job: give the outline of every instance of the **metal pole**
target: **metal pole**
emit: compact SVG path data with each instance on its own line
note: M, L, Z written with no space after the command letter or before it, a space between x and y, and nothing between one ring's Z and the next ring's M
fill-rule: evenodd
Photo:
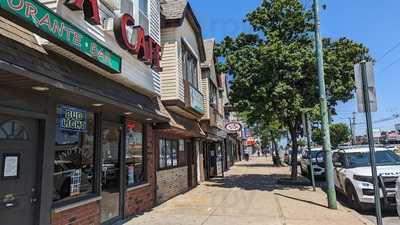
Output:
M309 153L310 172L310 173L312 184L314 193L316 190L315 182L314 171L314 167L312 162L311 151L311 138L310 134L311 132L309 124L310 123L307 112L306 114L305 112L305 119L306 123L305 128L307 140L307 146Z
M347 118L349 119L349 128L351 131L351 142L353 146L354 144L353 139L352 124L352 119L351 118Z
M370 161L373 181L374 189L374 196L376 212L377 225L381 225L383 224L382 220L382 216L380 198L380 189L378 183L376 164L375 152L373 132L371 115L369 95L368 86L368 81L366 71L366 64L364 60L361 64L361 72L363 87L363 92L364 108L366 117L367 129L368 140L369 144L370 156Z
M356 143L356 112L353 112L353 117L351 129L352 133L352 139L353 137L352 141L354 146Z
M318 66L319 87L320 97L320 105L322 124L322 129L324 141L323 148L325 152L325 163L326 175L327 189L328 207L331 209L337 209L337 205L336 194L334 185L333 168L332 156L331 147L330 136L327 107L326 90L324 77L323 58L322 41L320 35L319 3L318 0L313 0L314 4L315 35L315 40L316 54Z

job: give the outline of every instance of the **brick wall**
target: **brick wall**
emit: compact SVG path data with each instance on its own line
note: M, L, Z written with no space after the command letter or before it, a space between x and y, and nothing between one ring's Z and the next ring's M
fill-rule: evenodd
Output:
M155 186L155 158L154 140L153 131L150 125L146 126L147 144L147 168L148 184L133 190L127 192L125 198L125 216L131 216L144 211L153 207L155 202L154 194Z
M157 197L156 202L161 203L175 196L188 190L188 169L187 165L182 167L166 170L157 171Z
M100 223L100 206L99 201L95 201L90 203L73 208L59 212L55 213L53 211L52 216L51 221L52 225L99 225Z

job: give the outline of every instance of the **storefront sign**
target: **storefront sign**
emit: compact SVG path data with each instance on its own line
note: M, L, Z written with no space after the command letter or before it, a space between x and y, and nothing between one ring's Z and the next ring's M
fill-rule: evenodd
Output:
M87 124L87 112L83 110L75 108L64 106L60 106L59 109L60 111L58 121L58 127L62 130L77 131L82 132L86 132Z
M5 13L9 15L14 22L38 34L44 38L51 40L94 63L106 70L112 73L121 73L121 58L110 50L82 31L81 30L59 16L36 0L0 0L0 10L1 14Z
M198 112L203 113L204 111L203 99L203 95L201 93L191 86L190 87L190 106Z
M161 49L160 45L155 42L150 36L145 36L145 32L142 26L135 26L135 21L133 17L126 13L114 19L114 33L118 43L120 47L126 50L132 54L137 55L138 59L146 63L146 64L150 64L153 69L160 72L160 55Z
M236 132L240 130L241 130L242 126L239 122L230 122L226 124L225 127L228 132Z

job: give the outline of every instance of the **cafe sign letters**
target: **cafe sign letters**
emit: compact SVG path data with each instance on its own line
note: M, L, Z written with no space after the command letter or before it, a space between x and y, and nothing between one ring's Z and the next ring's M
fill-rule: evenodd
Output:
M38 35L55 43L69 50L93 63L111 73L121 73L122 61L121 57L91 36L60 16L36 0L0 0L0 13L19 25L30 30ZM160 46L150 37L145 35L143 28L135 25L134 19L128 14L123 14L114 19L114 33L118 43L121 48L138 57L138 59L149 65L156 71L160 71ZM99 9L97 4L97 0L67 0L63 3L71 10L82 10L85 16L85 20L94 25L100 25ZM136 37L134 41L127 38L132 36Z

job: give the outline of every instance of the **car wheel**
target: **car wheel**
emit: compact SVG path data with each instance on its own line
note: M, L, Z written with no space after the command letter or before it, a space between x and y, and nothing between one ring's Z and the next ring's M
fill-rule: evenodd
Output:
M358 211L361 211L362 209L362 207L357 194L352 184L348 183L346 187L346 193L347 201L350 207Z
M306 172L304 171L302 166L300 166L301 174L302 176L306 176Z

